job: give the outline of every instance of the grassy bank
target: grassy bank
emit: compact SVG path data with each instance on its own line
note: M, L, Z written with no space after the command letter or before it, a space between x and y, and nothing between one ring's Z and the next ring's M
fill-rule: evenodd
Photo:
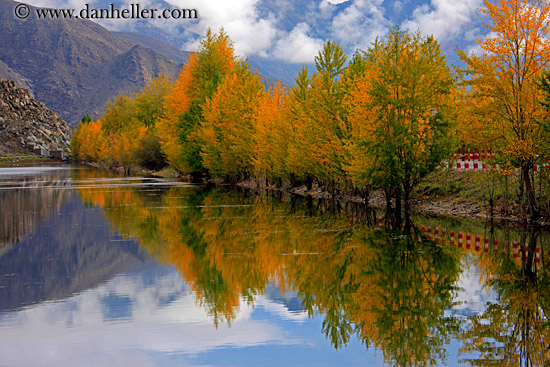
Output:
M446 214L457 215L462 215L461 211L467 216L491 216L497 219L503 220L520 221L522 214L519 199L519 174L504 175L497 171L463 171L440 169L429 175L424 182L419 185L415 191L416 209L430 211L433 206L440 207ZM542 222L548 223L550 219L550 212L548 203L549 181L549 173L545 170L534 174L533 179L536 188L537 198L543 217Z
M30 154L7 154L5 155L0 155L0 167L10 167L25 166L42 164L46 163L59 164L65 162L54 159L46 158L41 156Z

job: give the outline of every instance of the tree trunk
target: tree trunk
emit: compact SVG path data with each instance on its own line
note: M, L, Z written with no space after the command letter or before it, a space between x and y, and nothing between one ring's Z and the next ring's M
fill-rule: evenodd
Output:
M529 239L527 243L525 243L525 250L523 254L523 258L522 265L524 275L528 281L535 282L536 275L533 269L533 261L536 261L536 244L538 235L538 231L532 226L529 230ZM525 256L525 251L528 251L528 256Z
M404 209L406 214L408 214L410 209L410 194L412 190L411 189L409 186L410 185L404 185Z
M394 223L395 227L393 228L400 228L401 226L401 216L402 212L401 197L401 188L399 185L396 190L395 201L396 201L395 208L395 218Z
M522 163L521 172L522 180L525 187L525 193L527 197L527 201L528 209L527 211L530 215L529 221L534 221L538 220L540 216L538 211L534 189L530 174L530 165L526 162ZM522 199L521 203L523 204L524 202Z

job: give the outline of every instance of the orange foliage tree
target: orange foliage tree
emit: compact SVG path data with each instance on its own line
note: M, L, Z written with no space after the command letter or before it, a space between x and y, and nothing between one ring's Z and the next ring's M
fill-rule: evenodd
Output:
M158 131L163 149L170 164L182 172L191 173L204 170L201 153L203 146L201 139L201 127L203 120L203 109L207 99L211 97L216 91L223 78L233 70L236 64L232 42L222 28L216 35L209 29L197 52L192 55L184 67L175 85L165 98L166 117L161 120L158 127Z
M525 213L536 219L539 215L536 201L533 179L533 169L538 160L537 156L545 142L540 139L542 135L539 122L547 118L547 113L541 104L541 91L538 84L543 72L550 64L550 3L542 0L502 0L493 2L484 0L485 7L482 11L491 18L492 23L487 26L491 32L487 39L479 42L484 51L483 55L470 55L460 52L460 56L467 66L466 73L471 77L463 83L468 89L466 96L465 124L474 126L478 130L485 140L498 149L504 164L509 168L520 169L520 204Z
M255 122L255 132L253 146L252 162L255 174L259 179L274 180L285 178L285 161L287 153L286 141L288 134L283 118L282 113L285 97L285 89L280 82L270 89L270 93L262 93L258 101L258 107Z
M73 135L71 142L71 154L77 159L88 162L94 161L98 161L100 157L100 152L103 148L105 144L105 140L102 131L102 121L98 119L99 120L86 122L82 121L78 126L77 129Z

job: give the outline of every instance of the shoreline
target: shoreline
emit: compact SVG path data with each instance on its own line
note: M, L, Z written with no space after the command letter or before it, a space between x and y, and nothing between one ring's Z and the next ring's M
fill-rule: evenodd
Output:
M413 195L410 202L412 213L419 214L440 215L450 217L455 217L473 220L489 220L497 224L513 224L519 226L526 225L519 216L514 214L502 215L495 214L499 211L495 209L493 216L489 216L488 204L478 200L477 203L460 200L455 197L446 197L419 195ZM316 187L308 191L305 185L293 188L279 187L275 185L267 186L260 184L258 180L247 180L239 182L235 184L224 184L220 179L213 179L208 182L218 185L236 186L256 191L276 191L304 197L310 196L315 199L331 199L331 194ZM369 200L368 205L379 209L386 209L386 201L382 190L374 190L369 196ZM335 197L335 200L342 202L364 203L364 199L360 197L347 194L340 194ZM546 221L542 221L536 225L546 227L550 226L550 222Z
M536 224L527 224L522 221L520 215L513 213L518 211L514 204L507 204L505 209L504 204L497 202L493 209L493 217L489 215L489 205L487 200L478 193L467 200L463 199L456 193L449 193L445 195L433 194L433 188L441 186L440 178L435 174L435 178L427 178L424 184L430 187L424 194L415 192L411 198L410 206L413 213L422 214L438 215L476 220L488 220L500 224L512 224L522 226L528 225L546 227L550 226L550 222L547 217ZM332 199L331 194L315 186L309 191L305 185L295 187L271 185L266 186L264 181L256 179L249 179L230 184L219 178L208 178L204 176L199 181L205 184L240 187L255 191L273 191L305 197L309 196L315 199ZM149 176L163 178L176 178L189 182L193 181L191 175L181 174L169 166L159 171L140 169L130 169L130 174ZM368 205L380 209L385 209L386 203L382 190L374 190L370 193ZM445 180L451 179L445 185L458 182L466 178L466 181L475 181L467 176L472 174L481 175L488 172L454 171L451 178L446 176ZM69 163L125 174L125 169L121 167L107 167L91 162L73 162ZM342 203L348 202L359 203L365 203L363 198L346 193L337 194L334 199Z

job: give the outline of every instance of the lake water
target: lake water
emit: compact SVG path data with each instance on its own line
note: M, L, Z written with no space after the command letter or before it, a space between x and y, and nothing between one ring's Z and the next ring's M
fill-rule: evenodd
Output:
M392 231L383 226L382 214L354 204L343 205L277 194L192 185L175 180L119 176L85 167L0 168L0 366L431 366L546 366L550 357L550 328L546 311L550 311L549 234L531 228L493 227L484 222L424 216L414 217L411 224Z

